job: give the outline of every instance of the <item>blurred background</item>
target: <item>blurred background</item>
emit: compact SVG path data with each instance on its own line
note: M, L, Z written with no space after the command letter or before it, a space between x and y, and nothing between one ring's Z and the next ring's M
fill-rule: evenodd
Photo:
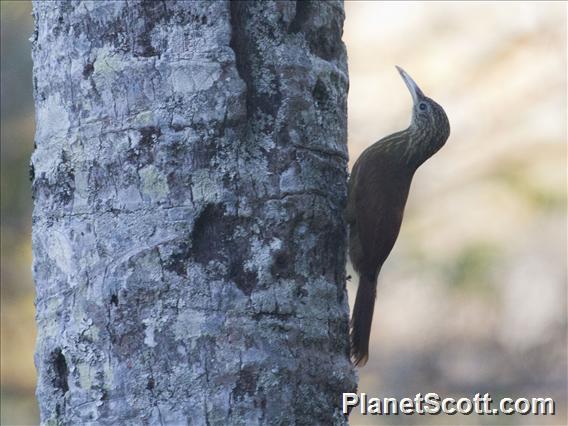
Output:
M32 74L31 45L28 40L33 31L33 21L31 15L31 1L0 1L0 148L1 156L0 179L0 277L1 281L0 292L0 421L1 425L20 424L37 424L39 419L34 393L35 389L35 370L33 359L36 332L34 318L34 291L31 273L31 212L32 206L28 164L32 150L35 127L32 91Z
M349 146L351 165L365 148L382 137L406 127L410 120L412 98L393 65L401 65L427 94L444 107L451 122L451 135L445 147L418 170L413 182L401 234L381 273L372 332L369 364L360 371L360 392L382 397L412 397L417 393L437 392L442 397L472 397L476 393L490 393L492 397L555 397L559 414L554 417L514 416L424 416L354 417L351 424L566 424L567 376L567 220L566 215L567 123L567 20L565 3L465 2L422 2L416 3L346 2L345 40L349 57L350 84L349 103ZM348 286L352 301L355 294L357 278Z
M360 371L360 392L382 397L411 397L418 392L437 392L440 396L471 397L476 393L490 393L494 399L504 397L554 397L557 403L557 416L426 416L352 417L352 424L503 424L566 425L567 377L567 125L567 20L565 3L489 2L432 3L346 2L345 42L348 48L350 76L349 111L349 145L351 164L365 148L383 136L408 126L412 99L393 65L401 65L433 99L443 105L451 121L452 133L446 146L416 173L401 234L380 276L369 364ZM35 397L33 284L31 277L31 198L27 167L33 146L34 120L29 36L34 31L29 1L1 1L1 195L1 425L38 423ZM350 296L354 296L356 277L349 286Z

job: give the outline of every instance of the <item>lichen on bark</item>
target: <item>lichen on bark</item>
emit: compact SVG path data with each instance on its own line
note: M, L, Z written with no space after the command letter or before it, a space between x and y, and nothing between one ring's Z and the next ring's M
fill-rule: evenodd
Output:
M346 101L348 82L345 49L341 41L343 10L341 2L35 2L33 48L37 130L34 167L33 266L36 284L38 397L42 423L274 424L346 422L340 411L341 392L354 390L355 380L348 354L348 311L345 287L345 227L342 216L346 187Z

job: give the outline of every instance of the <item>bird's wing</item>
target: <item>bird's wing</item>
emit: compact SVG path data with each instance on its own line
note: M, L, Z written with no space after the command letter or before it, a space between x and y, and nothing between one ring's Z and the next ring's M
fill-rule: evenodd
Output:
M355 179L352 185L354 189L352 206L355 224L363 255L364 265L360 265L369 273L374 273L382 264L390 252L397 238L399 232L409 184L399 170L400 166L389 161L389 154L383 150L392 147L392 143L402 142L403 135L396 133L371 146L361 155Z

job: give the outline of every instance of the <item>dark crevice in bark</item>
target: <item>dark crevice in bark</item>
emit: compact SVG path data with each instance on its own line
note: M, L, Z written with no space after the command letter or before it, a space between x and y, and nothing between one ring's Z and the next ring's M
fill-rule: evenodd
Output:
M147 382L146 389L149 390L153 390L155 386L155 382L154 378L149 378Z
M64 394L69 390L68 381L68 369L66 360L60 348L56 348L52 353L50 359L51 364L53 373L53 378L52 383L56 390L60 391Z
M93 63L88 63L83 67L83 71L82 74L84 79L88 79L92 74L94 71L94 67Z
M33 183L35 176L35 170L34 166L32 162L30 162L28 170L29 181Z
M111 297L110 302L112 305L117 306L118 306L119 301L118 300L118 296L115 294L114 293Z
M154 163L154 157L155 145L158 139L162 134L160 127L149 126L138 129L140 136L137 144L127 151L126 156L126 161L133 165L136 169L140 169L149 164Z
M198 217L195 222L192 236L194 257L197 262L206 265L208 262L217 258L222 247L220 240L223 236L224 223L223 219L225 208L222 204L208 204Z
M250 295L256 285L256 275L254 272L245 270L244 264L245 260L249 258L249 248L240 246L245 250L243 251L237 251L233 253L233 257L230 262L228 278L246 295Z
M290 253L285 249L280 249L274 254L273 259L273 263L271 268L271 272L274 277L281 278L288 278L293 276L294 270L292 261L294 260Z
M234 387L233 394L236 400L241 400L247 396L254 397L256 393L257 382L256 371L254 368L249 367L245 367L240 370L238 379L235 388Z
M314 21L313 16L317 16L321 14L321 8L334 7L330 3L319 1L304 0L296 2L296 14L289 27L289 33L303 33L311 53L327 61L337 59L341 54L343 50L343 44L341 40L343 21L343 13L335 15L335 19L330 20L327 24L327 28L313 25Z
M162 135L161 129L158 127L152 126L142 127L139 131L141 136L140 144L144 146L149 146L155 143L158 138Z
M206 267L210 261L217 261L227 265L227 278L237 286L244 294L250 295L256 284L256 274L245 269L245 260L249 258L250 252L249 241L238 236L238 227L246 229L250 226L250 219L227 214L225 205L212 203L207 205L195 221L192 237L192 251L195 261Z
M299 33L307 20L309 16L310 0L301 0L296 2L296 13L294 18L290 24L289 29L289 33Z
M186 269L190 256L191 250L189 245L186 241L182 241L176 248L173 252L168 258L164 260L164 269L171 272L175 273L180 276L187 277Z
M237 71L240 77L246 85L246 102L247 118L252 117L253 78L252 78L250 58L250 41L246 29L247 1L238 1L232 0L230 3L231 25L231 34L230 47L234 50Z
M314 87L312 91L312 95L314 98L319 109L329 108L329 103L330 97L327 91L326 86L322 80L318 78Z
M263 133L268 134L273 131L274 122L282 101L282 95L280 91L280 76L274 65L266 60L273 52L265 51L258 47L265 42L266 33L275 33L279 30L261 17L261 11L255 2L241 1L230 1L232 31L230 45L235 54L236 65L239 75L246 85L246 103L247 117L250 121L257 111L272 118L265 120L259 130ZM263 80L265 85L270 81L271 90L259 90L259 82Z
M152 45L152 33L157 23L164 19L167 21L171 18L171 14L169 14L165 3L152 0L144 0L139 4L141 23L141 30L137 37L134 52L134 56L149 57L160 56L162 48Z

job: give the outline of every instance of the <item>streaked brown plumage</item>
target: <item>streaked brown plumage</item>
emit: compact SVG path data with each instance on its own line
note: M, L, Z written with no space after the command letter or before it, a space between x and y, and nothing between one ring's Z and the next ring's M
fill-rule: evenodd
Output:
M425 95L405 71L397 67L412 96L414 104L411 123L407 129L383 138L365 150L354 164L349 183L349 194L346 216L349 228L349 253L354 269L359 275L359 284L351 322L351 353L355 365L363 366L367 361L369 341L376 294L377 279L382 266L391 251L398 236L402 221L405 205L414 173L420 165L434 154L445 144L450 132L449 122L443 108Z

